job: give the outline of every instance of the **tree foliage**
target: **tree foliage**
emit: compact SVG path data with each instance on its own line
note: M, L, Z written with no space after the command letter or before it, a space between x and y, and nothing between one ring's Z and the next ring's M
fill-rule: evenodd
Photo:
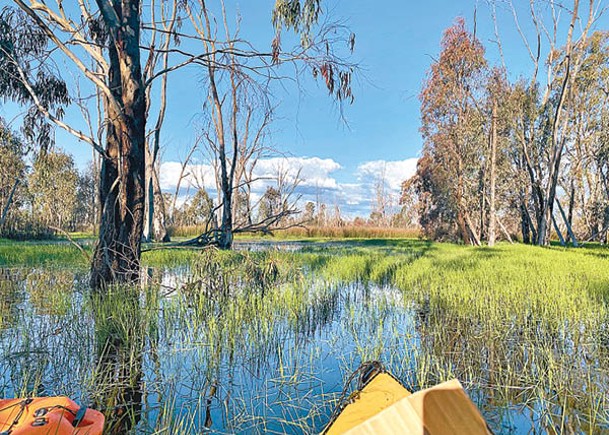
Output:
M33 166L33 170L29 177L29 192L31 196L32 211L44 224L62 229L68 227L75 216L77 207L79 175L71 156L63 152L57 151L49 151L36 157Z
M7 126L2 118L0 118L0 220L1 218L0 226L11 220L23 202L23 193L26 183L25 177L26 165L24 160L25 148L19 137Z
M403 184L402 202L409 203L413 194L418 197L417 212L422 228L427 236L437 239L461 240L465 243L478 244L485 239L492 245L497 235L511 241L518 234L525 243L548 244L552 231L562 244L583 239L605 241L609 227L609 200L606 134L609 117L609 96L606 91L609 84L609 38L606 31L587 34L594 17L594 9L591 5L588 22L576 40L571 25L563 47L556 46L558 26L554 21L554 37L549 33L550 47L545 64L548 82L543 86L536 76L543 63L530 50L535 67L533 77L509 82L503 69L489 66L484 57L484 47L466 28L463 20L459 19L443 35L440 57L432 65L420 96L424 145L415 176ZM578 20L578 0L568 15L572 25ZM533 20L538 20L532 7Z
M433 63L420 96L421 106L422 133L424 141L422 157L418 165L417 188L423 204L422 225L426 233L436 238L461 238L468 243L478 243L479 237L472 222L479 182L478 163L483 152L484 136L484 113L481 108L487 71L483 45L466 29L464 19L459 19L444 34L441 45L442 49L439 59Z
M50 146L53 138L51 125L48 121L48 115L62 120L65 106L71 102L66 84L52 67L51 62L38 62L37 59L44 58L47 54L49 42L47 36L42 29L37 26L23 12L5 7L0 12L0 98L12 100L26 107L27 112L24 118L23 129L25 137L28 141L37 145L44 150Z
M174 217L174 222L176 225L191 226L202 226L209 227L209 229L215 225L214 210L214 206L213 201L204 187L198 189L191 199L182 205L181 209L176 211Z

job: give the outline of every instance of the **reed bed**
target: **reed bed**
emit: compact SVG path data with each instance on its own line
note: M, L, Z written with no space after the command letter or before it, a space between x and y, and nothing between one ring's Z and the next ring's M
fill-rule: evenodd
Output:
M342 239L365 238L379 238L383 239L394 238L417 238L421 236L421 230L417 227L398 227L345 224L347 225L335 226L327 225L323 226L307 225L297 226L285 229L274 230L272 235L262 236L255 233L248 233L238 234L236 238L244 238L249 239L254 238L279 239L277 240L290 239L315 238L316 239ZM206 232L205 226L173 226L169 228L169 232L172 237L183 238L193 238Z
M412 238L417 238L421 236L421 232L419 228L415 227L401 228L403 227L384 227L365 225L358 225L349 224L340 226L313 226L295 227L275 232L274 237L279 239L302 238L343 239L356 239L360 238L383 239Z

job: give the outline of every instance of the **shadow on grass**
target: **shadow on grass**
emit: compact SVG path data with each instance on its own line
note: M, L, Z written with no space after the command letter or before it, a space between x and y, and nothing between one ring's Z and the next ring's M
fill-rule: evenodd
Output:
M454 255L442 255L434 257L433 262L433 266L437 268L446 270L464 272L471 270L477 270L481 267L481 263L487 261L496 259L504 254L500 246L491 247L485 246L475 247L450 244L444 244L443 247L450 247L454 249Z
M598 243L586 243L582 246L585 248L585 255L592 256L602 259L609 259L609 245L602 245Z

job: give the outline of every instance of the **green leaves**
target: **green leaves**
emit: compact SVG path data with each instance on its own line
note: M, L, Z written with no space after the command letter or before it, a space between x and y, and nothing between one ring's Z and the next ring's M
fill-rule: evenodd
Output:
M6 7L0 11L0 98L14 101L29 108L23 120L23 132L26 139L43 150L48 149L52 143L53 139L51 128L47 122L44 115L36 105L35 97L44 109L49 111L55 109L58 115L62 115L64 111L60 107L69 104L70 100L66 84L55 72L46 56L48 39L42 30L28 19L23 12Z
M301 34L303 46L307 39L312 26L317 23L321 12L320 0L305 0L302 2L299 0L277 0L273 11L272 18L273 24L277 32L280 32L283 27Z

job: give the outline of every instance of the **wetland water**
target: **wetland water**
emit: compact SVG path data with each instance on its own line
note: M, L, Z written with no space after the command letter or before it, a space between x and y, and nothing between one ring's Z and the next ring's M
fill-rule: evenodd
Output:
M213 433L319 433L328 419L350 373L364 360L380 359L411 391L457 376L496 433L609 432L609 337L606 306L608 287L605 251L548 252L546 260L528 247L505 247L494 250L457 247L439 248L426 242L282 245L282 251L271 244L246 246L258 252L185 254L164 254L151 260L139 287L113 289L107 294L92 294L87 288L86 268L56 264L40 267L25 264L6 266L0 272L0 393L4 397L31 395L65 395L103 410L109 419L108 433L200 433L206 429Z

